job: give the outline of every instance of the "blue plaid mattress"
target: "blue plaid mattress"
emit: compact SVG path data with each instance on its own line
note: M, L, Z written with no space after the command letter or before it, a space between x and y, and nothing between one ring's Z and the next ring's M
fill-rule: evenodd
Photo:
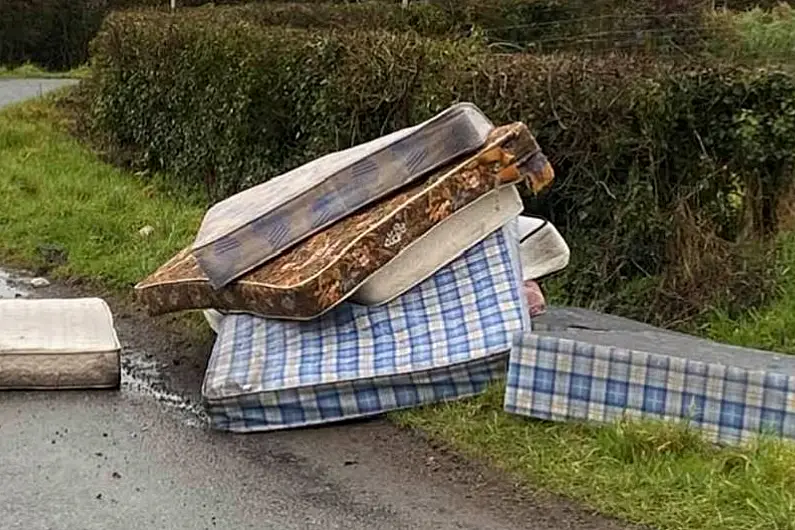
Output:
M493 380L504 375L507 358L515 333L530 328L526 303L521 295L521 270L513 224L496 232L424 282L389 303L375 308L346 302L320 318L306 322L265 319L245 314L229 315L223 319L201 390L214 428L242 433L312 425L378 414L388 411L465 397L479 393Z
M510 413L550 420L582 420L609 422L625 417L683 420L702 431L709 441L724 444L739 444L754 439L762 432L786 438L795 438L795 359L759 351L733 347L681 335L643 331L601 333L590 331L570 332L579 339L564 338L565 333L540 334L528 333L518 334L510 357L504 408Z

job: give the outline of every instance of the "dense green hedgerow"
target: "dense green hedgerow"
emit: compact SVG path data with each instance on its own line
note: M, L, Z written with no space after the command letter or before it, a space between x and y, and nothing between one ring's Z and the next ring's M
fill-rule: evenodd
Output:
M556 167L558 179L550 192L539 198L527 197L529 207L548 216L563 230L573 249L573 260L563 284L570 302L601 300L611 310L647 310L670 317L688 317L717 297L740 305L758 302L759 285L749 284L744 272L764 264L755 256L739 253L737 241L776 230L781 203L790 191L795 153L795 79L784 73L662 61L640 56L502 55L490 53L480 40L442 41L423 38L413 33L308 31L263 26L243 20L221 20L207 9L188 16L112 15L94 43L94 78L86 85L94 134L112 154L138 170L166 170L175 186L202 187L212 201L271 177L310 159L418 122L460 100L474 101L497 123L522 120L530 126Z
M661 2L657 0L571 0L564 2L556 0L499 0L492 2L435 0L430 2L412 2L405 10L397 1L370 0L355 3L255 2L239 5L233 10L227 6L215 12L222 17L235 16L257 24L312 28L329 28L380 29L399 32L411 29L427 36L455 36L479 33L487 40L508 50L529 48L538 51L563 50L655 50L693 51L702 47L709 38L711 27L702 24L711 4L704 0L684 2ZM203 0L192 0L179 5L199 5ZM156 6L167 9L168 3L156 2ZM137 0L123 0L132 3Z
M238 4L233 11L226 6L213 12L220 18L243 18L255 24L313 28L381 29L398 32L412 30L427 36L457 36L477 33L506 50L529 49L544 51L555 50L645 50L692 53L706 47L715 27L704 22L712 4L706 0L687 1L631 0L502 0L486 3L473 0L411 2L406 10L396 1L332 2L285 2L225 0L216 3L205 0L178 0L176 4L181 14L201 6L209 10L216 4ZM74 67L86 59L88 42L95 34L103 17L110 11L141 7L169 11L169 0L6 0L0 4L0 64L11 65L28 61L47 67L60 69Z

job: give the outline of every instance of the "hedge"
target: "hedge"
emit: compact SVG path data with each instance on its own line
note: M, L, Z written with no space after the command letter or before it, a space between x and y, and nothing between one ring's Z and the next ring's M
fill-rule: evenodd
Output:
M274 176L310 159L424 120L457 100L475 101L496 123L521 120L530 126L556 167L558 178L550 192L540 197L526 197L528 208L549 217L564 232L573 249L573 260L560 288L572 304L600 301L601 307L640 317L690 318L717 296L734 308L759 301L763 253L742 253L747 238L776 232L779 198L789 196L795 159L795 80L785 73L654 60L640 56L585 57L577 55L492 54L480 41L443 41L424 38L412 33L317 31L265 27L242 20L231 24L204 10L190 15L113 14L93 44L94 74L85 91L92 137L111 157L143 172L166 172L174 189L202 189L211 202ZM638 308L655 314L637 315Z
M507 44L506 50L528 47L538 50L611 50L617 48L638 50L693 51L702 47L709 38L711 29L703 25L703 16L710 4L705 0L688 1L630 0L501 0L487 3L471 0L413 2L404 10L396 0L362 2L278 2L262 1L212 10L218 17L248 20L256 24L312 28L384 29L397 32L411 30L427 36L458 36L478 33L490 42ZM88 42L95 34L103 17L111 10L121 10L143 6L168 12L169 0L6 0L0 4L0 63L11 64L31 61L50 68L64 69L76 66L86 60ZM184 13L205 4L204 9L212 9L214 4L203 0L178 0L179 13ZM222 0L219 4L242 4L241 0Z
M543 51L567 49L605 50L619 47L629 49L679 50L685 48L691 51L709 37L708 28L704 27L703 18L711 4L705 0L699 0L669 5L655 0L570 0L566 2L555 0L499 0L487 3L472 0L413 2L404 10L397 1L372 0L352 3L256 2L215 11L219 16L245 19L252 23L305 28L325 28L380 29L392 31L414 30L423 35L444 37L479 34L489 42L508 44L507 50L529 47ZM184 6L201 4L204 0L189 0ZM167 3L157 1L157 5L166 10ZM128 2L149 0L122 0ZM233 0L222 3L238 3Z

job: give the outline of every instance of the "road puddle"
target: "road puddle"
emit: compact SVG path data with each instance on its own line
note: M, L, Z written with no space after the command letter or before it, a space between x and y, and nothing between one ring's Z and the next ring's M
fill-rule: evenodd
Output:
M164 381L159 363L141 351L125 349L122 356L122 370L121 381L122 391L128 392L147 397L154 400L168 408L184 414L184 420L190 425L196 427L207 425L209 420L204 409L201 405L175 393L168 391Z
M0 269L0 299L10 299L27 297L29 293L24 284L23 278L4 270Z

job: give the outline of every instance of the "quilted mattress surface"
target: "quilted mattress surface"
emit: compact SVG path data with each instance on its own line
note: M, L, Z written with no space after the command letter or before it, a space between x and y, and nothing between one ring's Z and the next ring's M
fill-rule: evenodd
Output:
M294 244L362 207L463 155L481 148L494 126L483 113L472 104L461 102L425 122L360 145L316 159L260 185L250 188L215 205L206 213L191 250L211 286L219 288L275 257Z
M526 179L536 188L543 188L553 178L554 172L525 125L518 123L496 128L490 135L488 144L477 153L439 171L429 178L377 203L361 212L346 218L224 288L214 289L187 247L135 287L138 297L153 315L176 311L212 308L228 312L245 312L264 317L303 320L316 318L346 299L371 276L435 227L486 194Z
M213 425L220 429L245 432L311 425L382 413L390 410L463 397L480 392L491 380L504 374L506 356L516 332L530 328L526 305L520 292L521 276L515 237L502 228L424 282L384 306L370 307L347 302L320 318L309 322L265 319L246 314L230 315L221 320L219 333L207 369L202 391Z
M795 385L795 359L767 352L729 346L632 322L624 329L615 324L621 320L611 316L598 322L587 316L576 326L567 327L564 321L555 322L552 314L546 329L518 334L510 356L504 407L510 413L552 421L588 421L609 423L624 418L639 418L684 422L715 443L740 444L751 442L762 433L795 440L795 401L791 392Z
M120 383L120 353L121 347L114 328L112 315L108 306L103 300L94 298L76 299L20 299L0 300L0 389L114 388Z
M351 296L351 301L367 305L379 305L390 301L423 281L495 231L508 223L522 212L523 206L519 193L515 186L507 186L488 193L454 214L419 238L396 257L369 277Z

